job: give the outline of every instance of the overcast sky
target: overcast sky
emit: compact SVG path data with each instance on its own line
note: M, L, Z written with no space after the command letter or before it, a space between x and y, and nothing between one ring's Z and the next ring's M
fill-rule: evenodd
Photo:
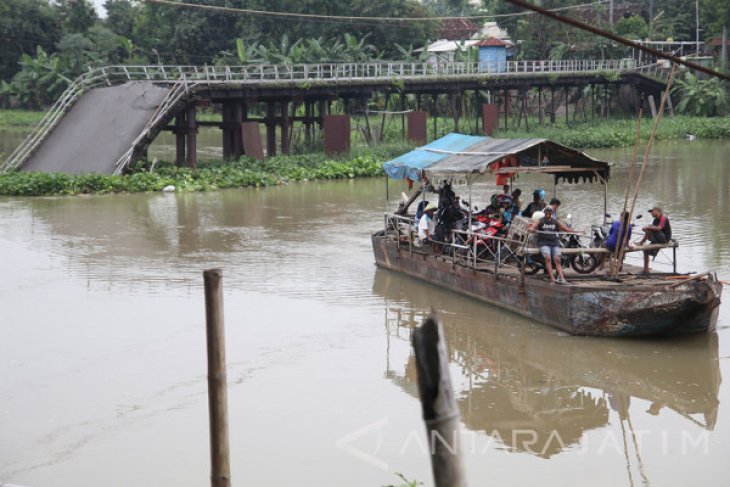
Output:
M96 10L99 16L103 18L104 17L106 17L106 12L103 6L106 0L92 0L96 8Z

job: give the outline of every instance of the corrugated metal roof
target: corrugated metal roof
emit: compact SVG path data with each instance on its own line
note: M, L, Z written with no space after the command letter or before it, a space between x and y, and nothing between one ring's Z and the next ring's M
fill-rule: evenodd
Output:
M471 146L483 139L485 137L471 136L456 133L452 133L445 136L415 150L407 153L383 164L384 171L393 179L404 179L419 180L423 169L432 165L443 159L448 158L452 153L465 151Z
M555 176L571 182L582 179L593 180L597 174L607 181L609 174L609 164L592 158L582 152L545 139L530 138L516 139L496 139L484 136L471 136L453 133L426 145L418 148L384 164L385 171L391 178L398 179L406 177L413 180L418 180L424 171L428 177L451 177L484 174L495 167L495 163L513 155L519 167L545 168L549 170L550 166L570 167L562 172L552 172Z

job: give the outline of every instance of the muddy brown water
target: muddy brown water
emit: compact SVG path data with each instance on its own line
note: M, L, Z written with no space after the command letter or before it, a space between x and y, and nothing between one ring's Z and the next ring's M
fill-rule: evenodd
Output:
M470 485L726 485L730 467L730 389L722 379L730 375L730 306L722 303L717 333L675 340L614 340L572 337L501 310L403 276L374 268L368 234L382 225L385 185L383 178L353 181L312 183L201 194L148 194L45 198L0 198L0 481L27 487L64 486L207 485L209 473L202 269L221 266L224 272L232 475L235 485L378 485L397 483L396 471L430 485L431 479L408 336L432 306L441 314L449 344L452 376L462 417L464 457ZM680 271L716 269L722 279L730 281L729 142L664 143L656 148L639 206L664 205L680 242ZM583 184L559 187L563 216L572 213L579 229L600 218L603 208L602 188ZM593 156L615 160L608 207L614 213L622 198L628 150L590 151ZM524 178L517 183L528 191L547 180ZM494 185L479 186L474 201L486 200ZM391 199L403 189L399 183L390 183ZM667 268L666 258L660 255L654 268Z

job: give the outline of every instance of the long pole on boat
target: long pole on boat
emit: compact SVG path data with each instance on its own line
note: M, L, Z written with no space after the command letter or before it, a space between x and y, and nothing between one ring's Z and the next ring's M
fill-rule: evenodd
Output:
M636 132L627 181L624 194L624 201L622 214L627 211L630 188L633 183L635 169L641 132L641 123L643 116L643 105L639 110L639 114L637 120ZM612 255L608 258L616 261L616 269L611 273L613 277L618 276L623 258L621 250L625 242L628 230L627 228L624 228L625 221L619 215L620 223L618 236L621 237L617 240L617 244ZM630 217L625 224L630 227L632 221Z
M658 113L654 120L652 131L645 152L640 172L637 181L631 206L629 213L629 221L632 221L638 196L648 164L649 157L656 135L658 125L663 116L664 110L674 78L677 64L673 64L667 83L667 85L662 97ZM625 249L623 245L617 245L619 251L617 263L621 262L625 253ZM614 271L617 272L618 264Z

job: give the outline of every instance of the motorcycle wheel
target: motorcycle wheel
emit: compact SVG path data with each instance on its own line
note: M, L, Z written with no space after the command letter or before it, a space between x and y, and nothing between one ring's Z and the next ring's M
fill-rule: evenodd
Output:
M573 257L570 262L571 266L577 273L582 274L589 274L593 272L599 265L599 261L595 255L591 254L583 253L585 254L578 254Z

